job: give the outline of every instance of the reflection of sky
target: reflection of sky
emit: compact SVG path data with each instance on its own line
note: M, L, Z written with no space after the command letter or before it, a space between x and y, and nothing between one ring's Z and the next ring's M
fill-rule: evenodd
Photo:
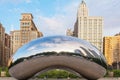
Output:
M83 54L84 52L85 57L87 54L81 49L80 48L80 47L84 47L85 49L89 51L88 49L90 49L96 51L97 51L97 52L99 56L99 53L96 48L95 48L90 44L82 40L75 38L70 37L58 36L52 36L54 37L50 37L40 38L29 43L25 45L17 51L18 52L14 55L13 59L14 57L14 61L15 60L22 57L26 57L40 53L45 52L50 52L55 51L53 52L58 52L58 53L63 51L66 52L73 52L77 49L79 49ZM90 52L90 54L94 56L95 55Z

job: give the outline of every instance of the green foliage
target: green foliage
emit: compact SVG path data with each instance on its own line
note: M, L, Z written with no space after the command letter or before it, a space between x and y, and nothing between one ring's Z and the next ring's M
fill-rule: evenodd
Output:
M120 77L120 70L113 70L114 74L114 77Z
M5 71L6 73L6 77L10 77L8 70L8 68L6 67L0 67L0 73L1 75L1 71Z
M6 73L6 76L9 77L10 77L10 75L8 71L8 70L7 66L5 69Z
M52 70L47 72L46 72L38 76L38 78L69 78L67 77L73 78L77 78L79 77L71 73L64 70Z
M78 78L78 76L76 76L76 75L64 70L52 70L48 71L37 76L39 78L69 78L67 77L74 78ZM120 70L107 70L107 72L105 76L106 77L110 77L109 72L113 72L114 73L113 77L120 77ZM0 74L1 72L1 71L5 71L6 72L6 76L9 77L10 77L8 70L8 68L6 67L0 67Z
M106 77L120 77L120 70L119 70L113 69L115 70L107 70L107 72L105 76Z
M0 66L0 76L1 74L2 68Z

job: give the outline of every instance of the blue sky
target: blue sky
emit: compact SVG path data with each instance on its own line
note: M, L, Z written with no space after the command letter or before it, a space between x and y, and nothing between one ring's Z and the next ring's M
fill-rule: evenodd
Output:
M81 1L82 0L0 0L0 21L5 28L7 33L10 33L11 30L18 30L20 27L20 23L19 21L21 17L21 13L32 13L34 17L34 21L37 27L45 36L54 35L65 35L66 33L67 28L71 28L73 29L74 24L76 20L77 10ZM111 36L119 32L120 32L120 0L85 0L86 3L89 10L89 15L92 16L102 16L104 19L104 36Z

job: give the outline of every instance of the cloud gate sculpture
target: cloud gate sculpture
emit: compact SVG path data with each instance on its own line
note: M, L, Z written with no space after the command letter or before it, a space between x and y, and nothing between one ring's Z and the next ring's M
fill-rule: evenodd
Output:
M43 72L47 70L54 69L63 69L73 71L79 74L88 79L97 79L104 76L106 72L106 67L107 67L105 59L102 53L99 52L94 46L87 42L83 40L77 38L65 36L50 36L52 37L47 37L39 38L28 43L21 47L13 56L11 60L11 63L9 67L9 71L10 75L16 78L16 79L23 80L30 78L39 72Z

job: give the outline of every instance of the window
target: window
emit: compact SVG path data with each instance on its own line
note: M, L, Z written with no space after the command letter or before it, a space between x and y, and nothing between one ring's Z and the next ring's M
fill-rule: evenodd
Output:
M30 26L30 22L24 22L20 24L23 26Z
M23 19L25 19L25 16L23 16Z

